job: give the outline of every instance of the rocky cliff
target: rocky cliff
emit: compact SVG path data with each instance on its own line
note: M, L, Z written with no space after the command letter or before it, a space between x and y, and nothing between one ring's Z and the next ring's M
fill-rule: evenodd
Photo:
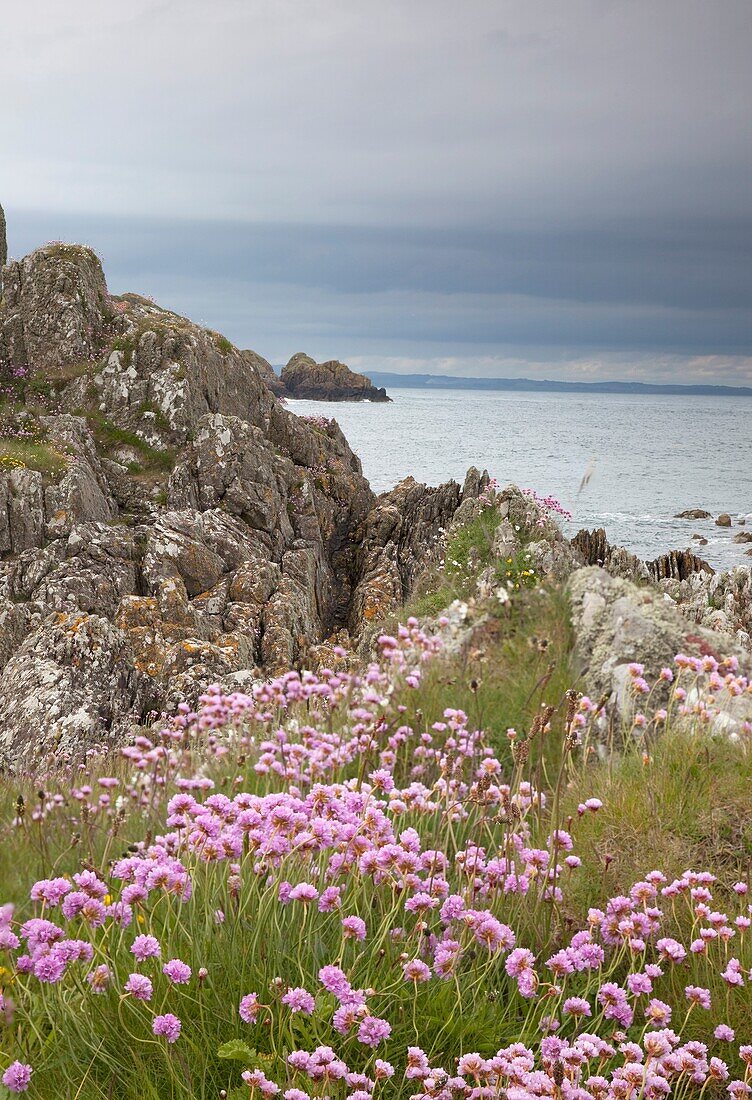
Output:
M212 681L243 688L255 675L329 660L333 642L357 638L365 623L394 607L408 595L438 529L449 525L460 507L483 490L487 479L474 473L465 484L431 489L411 482L375 499L336 421L295 417L276 399L268 362L223 338L135 294L112 296L95 253L77 245L50 245L4 267L4 295L0 313L0 373L4 393L0 450L0 764L18 766L29 759L120 739L151 714L195 698Z
M7 261L7 247L6 224L4 210L0 204L0 298L2 295L2 270Z
M384 388L375 387L369 378L353 371L347 365L335 360L319 363L303 353L296 353L282 370L280 380L285 396L301 399L341 401L365 400L385 403L390 400Z

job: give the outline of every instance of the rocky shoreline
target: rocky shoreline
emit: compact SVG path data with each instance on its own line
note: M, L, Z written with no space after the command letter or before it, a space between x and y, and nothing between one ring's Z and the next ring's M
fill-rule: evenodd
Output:
M375 497L336 420L297 417L283 406L271 366L254 352L237 349L226 339L135 294L111 296L97 255L82 246L53 244L4 266L0 314L0 372L3 394L0 466L0 766L18 767L49 754L72 753L95 743L120 743L152 715L196 700L210 683L245 691L257 678L293 668L317 668L363 648L375 625L403 606L440 552L446 536L489 505L489 475L470 469L462 487L453 481L433 489L408 478L390 492ZM571 541L514 489L507 496L540 534L529 546L541 574L560 581L597 562L612 576L655 587L687 619L744 650L752 632L752 586L749 567L717 575L693 553L676 551L648 564L607 543L604 532L582 532ZM312 377L314 361L298 355L287 377Z

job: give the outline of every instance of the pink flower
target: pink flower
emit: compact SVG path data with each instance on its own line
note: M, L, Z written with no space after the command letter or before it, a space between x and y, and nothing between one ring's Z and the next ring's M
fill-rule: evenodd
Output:
M176 984L185 984L189 982L191 977L192 972L190 967L179 959L175 958L167 962L163 967L163 972L168 978L172 982Z
M710 1009L711 1005L711 995L709 990L703 987L691 986L685 987L685 995L688 1001L693 1005L697 1004L706 1009Z
M106 964L101 964L88 974L86 978L91 987L93 993L98 994L104 993L109 984L111 976L109 969Z
M256 1022L260 1008L257 993L249 993L241 999L239 1007L239 1014L242 1020L248 1024L253 1024Z
M5 1071L2 1077L2 1083L13 1093L21 1093L27 1091L33 1070L31 1066L15 1060Z
M125 984L124 990L138 1000L148 1001L152 998L153 989L152 982L147 976L137 973L132 973Z
M343 934L345 938L351 938L362 942L366 937L366 926L364 921L360 918L356 916L349 916L342 919Z
M315 1008L315 1002L314 998L308 991L301 987L296 987L288 990L281 1000L293 1013L301 1012L307 1015L312 1015Z
M305 903L313 902L318 896L318 891L313 885L306 883L300 883L292 888L289 892L289 899L293 901L299 900Z
M167 1014L159 1015L154 1018L152 1025L153 1034L158 1037L165 1037L170 1044L175 1043L180 1035L181 1029L181 1022L172 1012Z
M388 1039L391 1033L391 1026L386 1020L368 1015L362 1019L357 1036L359 1041L365 1045L376 1047L383 1040Z
M403 973L405 981L421 982L428 981L431 976L431 972L426 963L418 959L414 959L407 962L403 968Z
M592 1012L588 1001L580 997L573 997L566 999L563 1005L563 1010L565 1014L576 1016L585 1016L590 1017Z
M148 958L153 957L159 957L161 949L158 941L154 936L142 934L136 937L131 947L131 951L138 961L143 961Z

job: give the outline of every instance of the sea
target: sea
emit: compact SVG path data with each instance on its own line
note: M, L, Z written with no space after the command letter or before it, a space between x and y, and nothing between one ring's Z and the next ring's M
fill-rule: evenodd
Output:
M583 528L604 527L610 543L623 546L647 560L670 550L691 547L716 569L752 564L745 552L752 544L734 544L733 535L752 530L752 399L739 397L550 393L406 389L391 390L392 403L341 403L289 400L286 406L298 415L335 417L362 463L364 473L377 493L389 489L408 475L433 486L450 479L461 481L471 464L486 470L503 485L510 482L557 498L573 517L565 526L569 534ZM725 511L735 520L732 529L718 528L712 520L677 520L675 513L701 507L716 516ZM695 532L708 540L704 547L690 539ZM748 515L746 527L737 526L737 517Z

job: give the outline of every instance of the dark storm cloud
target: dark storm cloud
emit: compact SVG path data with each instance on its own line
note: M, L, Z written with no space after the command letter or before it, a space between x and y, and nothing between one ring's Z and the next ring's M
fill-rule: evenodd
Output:
M31 0L6 20L17 110L0 118L0 148L13 153L0 164L0 197L8 207L11 251L20 253L50 238L85 239L102 253L113 290L140 289L280 361L301 347L320 355L444 366L448 357L465 372L521 373L516 360L559 365L558 373L609 372L654 355L656 372L748 380L752 349L752 127L750 123L752 8L745 0L574 0L562 5L545 0L336 2L332 0L203 3L136 0L127 10L86 0L65 7L48 0Z

